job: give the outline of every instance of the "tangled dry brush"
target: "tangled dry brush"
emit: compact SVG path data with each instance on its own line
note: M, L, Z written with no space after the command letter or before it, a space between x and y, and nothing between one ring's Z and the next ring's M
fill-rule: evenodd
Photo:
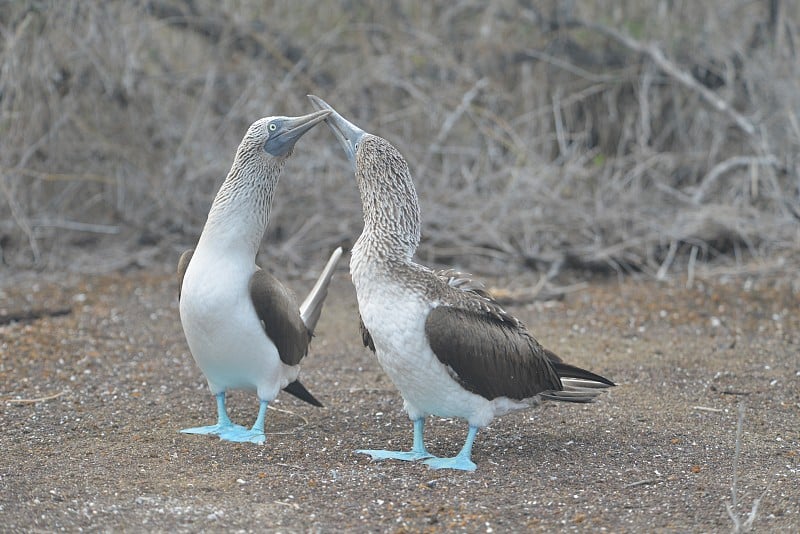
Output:
M244 129L262 115L308 113L307 92L321 95L358 124L393 141L410 161L423 205L424 234L420 257L488 272L497 266L533 267L552 274L566 266L664 277L706 260L735 269L787 270L800 264L800 4L786 0L689 2L684 0L610 1L465 0L441 2L343 0L338 2L175 0L123 1L35 0L0 4L0 245L5 266L94 270L177 257L176 250L194 242ZM303 139L286 170L267 237L266 255L297 272L319 263L333 245L352 242L361 228L357 191L338 146L323 128Z

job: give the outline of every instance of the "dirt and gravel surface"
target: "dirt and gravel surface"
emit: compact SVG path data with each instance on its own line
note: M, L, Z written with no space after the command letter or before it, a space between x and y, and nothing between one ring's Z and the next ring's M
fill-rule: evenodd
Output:
M215 418L214 402L190 356L179 325L174 276L150 270L95 276L4 273L0 285L0 373L2 416L0 476L0 531L71 531L459 531L482 532L571 530L725 532L734 526L725 509L730 498L738 406L745 405L738 487L738 513L743 517L763 494L754 527L761 532L800 532L800 319L797 280L736 277L693 284L598 280L558 301L531 301L530 290L536 279L491 280L512 311L525 321L541 342L575 363L614 379L620 385L591 406L548 403L538 410L505 416L480 433L474 451L476 473L433 471L418 463L375 462L353 452L356 448L408 447L412 431L398 396L358 337L354 294L345 270L338 273L301 377L327 408L317 410L283 394L268 413L266 445L232 444L210 437L178 434L180 428L210 423ZM430 420L426 440L433 453L455 454L467 433L463 421ZM253 393L236 392L229 403L233 420L250 425L258 409ZM312 281L296 280L289 283L302 295Z

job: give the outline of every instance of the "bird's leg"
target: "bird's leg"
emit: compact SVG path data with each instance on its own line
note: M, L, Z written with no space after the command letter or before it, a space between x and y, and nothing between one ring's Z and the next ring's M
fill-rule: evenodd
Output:
M197 434L220 435L230 429L235 427L227 415L225 396L224 390L216 395L217 412L218 418L217 424L208 426L189 428L181 430L181 433Z
M414 429L412 450L407 452L401 451L375 450L357 450L356 452L370 455L374 459L395 459L407 461L413 461L428 458L434 458L434 456L427 451L424 445L424 418L420 417L414 421Z
M261 400L258 415L256 420L251 430L253 431L257 431L263 434L264 432L265 417L266 411L268 407L268 402L264 400Z
M265 416L269 402L261 399L258 414L256 421L250 429L233 424L230 428L219 434L221 439L234 442L249 442L259 444L263 444L266 440L264 429Z
M471 451L478 429L476 426L470 426L466 440L461 450L456 456L448 458L429 458L423 462L433 469L452 469L468 471L474 471L477 467L475 463L471 461Z
M424 418L420 417L414 421L412 450L411 452L419 456L419 458L429 458L434 456L426 450L424 443Z

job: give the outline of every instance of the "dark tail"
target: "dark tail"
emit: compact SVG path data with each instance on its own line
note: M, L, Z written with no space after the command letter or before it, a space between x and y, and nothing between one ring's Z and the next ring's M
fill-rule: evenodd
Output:
M567 402L586 403L591 402L600 394L602 389L615 386L613 382L606 378L581 368L565 363L557 356L549 351L545 351L562 382L563 390L545 392L540 395L546 399Z
M286 386L283 390L303 401L317 407L324 407L302 384L298 379Z
M584 380L588 382L599 383L596 387L612 387L617 385L604 377L578 367L562 362L555 362L554 366L557 373L560 378L570 378ZM592 387L588 383L586 387Z

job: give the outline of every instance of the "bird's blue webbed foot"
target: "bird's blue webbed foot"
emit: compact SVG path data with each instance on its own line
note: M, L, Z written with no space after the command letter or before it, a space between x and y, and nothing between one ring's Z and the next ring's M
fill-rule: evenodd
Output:
M424 450L422 451L401 451L377 450L361 449L354 452L370 455L374 460L387 459L393 459L407 461L415 461L427 458L432 458L433 455Z
M225 393L222 392L215 395L217 406L217 410L218 420L217 424L213 425L182 429L180 433L192 434L213 435L220 436L231 431L237 426L232 423L227 414L225 403ZM238 427L244 429L243 427Z
M358 450L354 452L370 455L374 459L378 460L383 459L393 459L405 461L415 461L428 458L434 458L434 455L430 454L425 448L423 439L424 429L424 419L421 418L414 421L414 429L413 446L411 451L368 450Z
M248 442L258 444L264 444L266 437L262 428L261 430L248 428L238 425L233 425L224 431L218 434L220 439L233 442Z
M222 437L222 435L227 434L235 429L248 430L245 428L234 424L229 421L226 423L218 423L213 425L181 429L180 433L191 434L214 435Z
M253 427L249 429L240 425L232 423L227 414L225 403L225 393L223 392L216 395L218 418L217 424L213 425L182 429L180 433L192 434L215 435L224 440L235 442L250 442L259 444L264 443L265 439L264 428L264 414L266 410L266 402L263 400L259 412L259 416Z
M456 456L447 458L432 458L428 459L423 462L432 469L450 469L468 471L475 471L477 467L475 463L471 461L471 451L473 443L477 433L478 428L474 426L470 426L467 438L463 447Z
M468 471L475 471L477 467L475 463L471 461L469 457L459 455L447 458L441 458L437 457L428 459L423 462L432 469L450 469Z
M233 425L222 433L219 434L220 439L235 442L248 442L258 444L263 444L266 440L264 429L264 423L265 415L268 405L267 401L261 400L257 419L252 428L249 429L238 425Z

